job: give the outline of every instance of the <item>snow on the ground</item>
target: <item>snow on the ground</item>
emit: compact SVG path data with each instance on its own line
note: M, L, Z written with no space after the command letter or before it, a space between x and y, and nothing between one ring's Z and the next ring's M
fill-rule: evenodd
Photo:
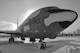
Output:
M80 41L80 37L58 37L54 39L48 39L48 37L45 41L49 42L50 41L54 41L65 40L69 40Z
M72 50L72 52L76 53L80 52L80 45L79 47L80 43L80 37L58 37L54 39L48 39L44 40L47 42L47 49L42 50L38 49L37 45L38 47L38 43L32 44L28 43L29 41L27 40L30 40L26 38L26 42L25 40L24 43L8 43L10 44L6 43L8 44L0 43L0 49L2 52L3 53L7 53L5 52L9 53L33 53L31 52L36 53L41 53L39 52L44 53L71 53L68 51ZM0 42L7 41L8 41L9 38L0 38ZM20 38L15 40L20 41L21 41ZM71 48L71 49L70 50L70 48ZM26 52L24 52L24 51L25 51Z
M66 40L71 40L80 41L80 37L56 37L55 39L51 39L47 38L44 40L47 42L53 41ZM9 38L0 38L0 41L8 41ZM24 38L27 39L23 42L25 43L29 43L29 38ZM15 40L20 41L22 40L19 38L15 38ZM39 38L38 40L35 42L38 42Z
M80 46L77 47L77 45L75 49L75 46L65 45L67 46L62 47L54 52L51 53L79 53L80 51L80 47L79 49Z
M70 48L67 49L68 45L67 45L63 47L62 47L54 52L51 53L65 53L69 52L69 50Z
M71 44L75 44L80 45L80 42L70 42Z

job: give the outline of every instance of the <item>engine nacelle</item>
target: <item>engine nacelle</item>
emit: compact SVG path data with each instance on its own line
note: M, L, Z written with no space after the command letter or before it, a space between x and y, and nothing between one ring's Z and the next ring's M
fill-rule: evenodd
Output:
M58 36L56 35L52 37L48 37L51 39L54 39Z

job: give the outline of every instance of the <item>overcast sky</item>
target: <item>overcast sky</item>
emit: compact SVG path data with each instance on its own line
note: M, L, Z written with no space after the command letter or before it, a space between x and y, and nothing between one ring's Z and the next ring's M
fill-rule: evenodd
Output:
M0 0L0 30L5 30L9 29L10 30L14 30L16 27L17 21L17 17L19 20L19 24L21 24L25 18L27 18L30 13L31 12L32 12L42 7L51 6L56 6L60 8L68 9L76 11L80 17L80 1L80 0ZM69 27L64 31L66 32L70 32L74 31L79 28L80 28L80 18L79 16L78 19Z

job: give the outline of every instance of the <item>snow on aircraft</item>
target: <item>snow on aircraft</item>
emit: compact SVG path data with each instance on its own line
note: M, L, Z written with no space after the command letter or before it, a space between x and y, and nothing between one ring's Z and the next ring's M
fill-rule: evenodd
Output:
M21 37L21 40L25 40L25 37L27 37L31 39L28 41L35 42L37 38L40 39L39 42L41 44L40 49L46 48L46 42L42 41L46 38L48 38L53 39L57 37L57 33L58 34L62 31L68 27L75 21L76 21L76 20L78 17L78 15L75 11L67 9L62 9L55 6L47 6L49 7L44 7L39 9L34 12L27 18L25 20L17 29L16 31L0 31L0 33L11 34L9 41L10 42L14 42L14 38L17 37ZM27 26L29 26L29 29L27 29Z

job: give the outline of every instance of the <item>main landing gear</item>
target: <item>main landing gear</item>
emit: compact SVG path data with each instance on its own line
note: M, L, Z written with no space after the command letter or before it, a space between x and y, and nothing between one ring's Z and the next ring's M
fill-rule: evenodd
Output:
M9 39L9 42L14 42L15 40L13 35L11 35Z
M25 41L25 37L21 37L21 40Z
M12 36L10 39L9 37L9 42L14 42L14 38Z
M39 43L41 44L40 49L45 49L46 47L46 42L43 41L43 39L40 39Z

